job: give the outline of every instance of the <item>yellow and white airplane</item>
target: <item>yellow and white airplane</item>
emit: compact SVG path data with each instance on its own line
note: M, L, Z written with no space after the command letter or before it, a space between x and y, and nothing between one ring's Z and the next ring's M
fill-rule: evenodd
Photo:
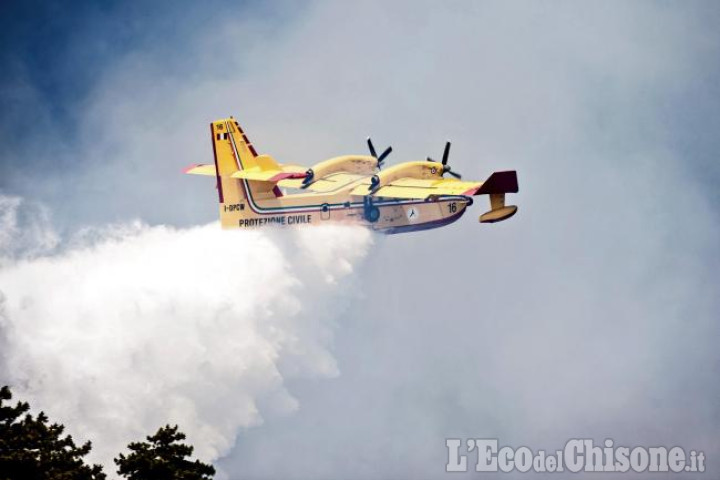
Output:
M217 185L221 226L225 228L248 228L274 225L283 226L344 222L360 224L383 233L399 233L429 229L447 225L459 219L473 202L473 196L488 194L491 208L479 217L481 223L490 223L505 220L516 213L517 206L505 205L505 194L518 192L516 171L493 172L484 182L466 182L448 164L450 142L446 143L442 161L410 161L382 169L383 162L391 151L391 146L378 156L369 137L367 141L371 155L346 155L325 160L309 168L296 165L281 164L265 153L260 156L236 120L230 118L213 121L210 126L215 164L190 166L184 173L215 176ZM443 178L446 173L457 178Z

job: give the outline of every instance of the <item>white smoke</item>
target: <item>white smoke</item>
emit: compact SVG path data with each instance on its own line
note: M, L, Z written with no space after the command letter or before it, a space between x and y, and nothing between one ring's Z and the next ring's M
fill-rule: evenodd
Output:
M94 443L92 460L102 462L111 476L115 469L111 461L130 441L139 440L165 423L179 424L201 459L215 460L230 450L240 429L262 423L264 415L292 412L299 406L283 384L291 377L331 377L339 373L331 350L333 326L352 290L352 272L371 244L371 233L359 227L313 227L302 230L222 231L216 223L185 229L139 224L87 230L55 253L38 256L19 254L21 234L5 227L15 223L3 220L3 238L14 231L13 245L3 244L4 267L0 268L0 334L5 337L2 351L7 377L18 398L30 401L35 410L42 409L82 441L89 439ZM1 219L17 218L20 201L0 198ZM54 238L51 230L38 228L42 238Z
M26 203L21 197L0 195L0 267L12 258L29 258L40 254L49 252L59 244L59 238L55 231L51 228L47 209L36 203Z

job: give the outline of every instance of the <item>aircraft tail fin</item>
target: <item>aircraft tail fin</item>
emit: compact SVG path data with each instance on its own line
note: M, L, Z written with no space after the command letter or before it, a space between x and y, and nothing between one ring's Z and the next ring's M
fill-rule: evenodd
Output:
M210 126L214 158L214 165L194 165L185 169L185 173L202 175L215 176L219 202L220 219L223 226L236 226L238 220L253 215L250 207L254 201L275 198L283 195L274 181L280 173L283 179L290 175L269 155L258 155L253 145L239 124L233 117L213 121Z
M214 151L216 162L216 167L220 176L229 176L238 171L259 166L256 160L258 155L254 147L236 120L232 117L226 119L216 120L211 125L211 132Z

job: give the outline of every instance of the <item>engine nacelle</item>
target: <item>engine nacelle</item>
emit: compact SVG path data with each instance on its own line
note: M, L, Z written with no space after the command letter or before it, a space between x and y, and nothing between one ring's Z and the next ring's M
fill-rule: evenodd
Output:
M368 175L375 173L377 170L378 163L377 159L371 156L351 155L347 155L330 159L316 164L311 167L306 174L306 178L311 177L308 183L315 179L322 178L328 175L339 172L344 172L353 174Z
M398 179L407 177L421 179L442 179L443 166L440 162L418 161L413 162L409 162L389 167L379 172L372 177L369 190L374 191Z

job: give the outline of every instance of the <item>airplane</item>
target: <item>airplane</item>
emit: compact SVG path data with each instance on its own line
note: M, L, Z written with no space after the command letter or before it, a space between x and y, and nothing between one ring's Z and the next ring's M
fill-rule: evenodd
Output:
M432 229L453 223L461 217L477 195L489 195L490 209L478 218L481 223L500 222L513 216L518 208L514 205L505 205L505 194L519 192L516 171L500 171L492 173L485 181L466 181L448 165L450 142L446 143L441 161L427 160L406 162L384 168L384 161L393 149L389 147L378 155L371 139L366 140L371 155L343 155L320 162L309 168L297 165L279 163L269 155L258 153L237 121L232 116L211 122L210 129L215 164L196 164L184 169L185 173L215 177L219 201L220 223L223 228L252 228L268 226L290 226L326 224L335 222L360 224L378 232L392 234ZM446 173L455 178L445 178Z

